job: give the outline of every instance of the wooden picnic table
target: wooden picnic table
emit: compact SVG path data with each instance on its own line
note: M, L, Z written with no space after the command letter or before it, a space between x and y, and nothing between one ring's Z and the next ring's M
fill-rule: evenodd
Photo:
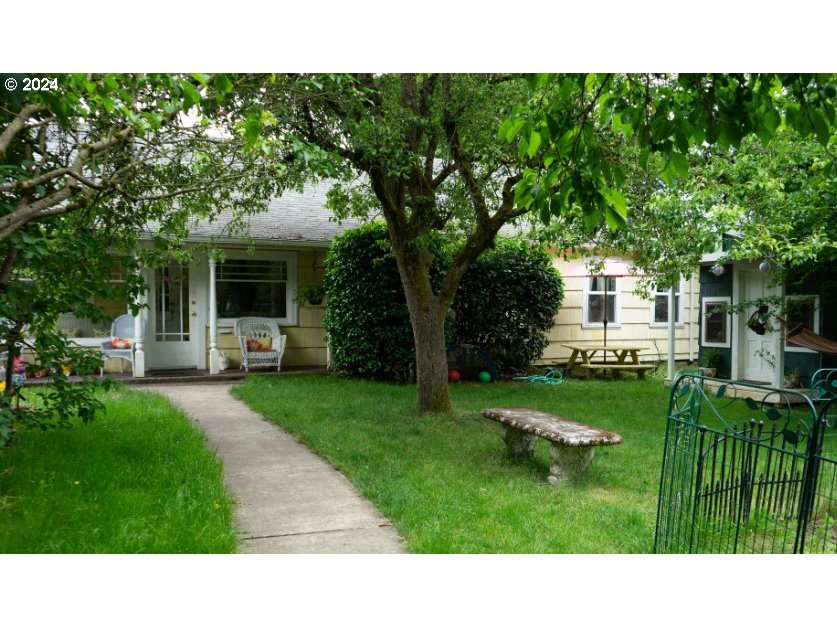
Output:
M594 371L608 369L614 372L629 370L637 372L638 377L643 379L645 371L654 369L653 365L640 364L639 352L646 349L642 346L622 344L561 344L572 351L567 366L570 370L577 365L589 375Z

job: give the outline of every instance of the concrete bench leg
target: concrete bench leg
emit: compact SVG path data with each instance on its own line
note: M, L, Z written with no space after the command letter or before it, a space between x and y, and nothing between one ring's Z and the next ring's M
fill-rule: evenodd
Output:
M532 456L537 436L507 425L502 425L502 436L508 450L510 456L517 459Z
M551 442L550 454L553 464L550 468L550 473L547 481L554 486L566 481L576 481L584 475L594 455L594 447L570 447Z

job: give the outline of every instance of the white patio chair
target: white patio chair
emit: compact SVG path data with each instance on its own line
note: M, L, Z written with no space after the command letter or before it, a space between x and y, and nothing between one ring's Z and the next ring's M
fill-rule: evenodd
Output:
M134 368L135 343L135 320L133 315L129 314L125 314L116 318L111 325L111 339L103 341L101 345L101 350L103 358L103 363L100 372L100 377L104 377L104 368L105 364L108 360L116 358L120 359L120 373L124 372L124 364L122 360L126 360L131 363L133 373ZM128 344L126 346L118 347L114 347L114 343ZM145 318L143 315L142 319L143 329L145 324Z
M238 339L242 354L241 366L248 372L249 368L264 367L276 367L277 372L281 371L281 360L285 350L287 336L280 333L277 323L271 319L256 317L247 317L236 320L234 332Z

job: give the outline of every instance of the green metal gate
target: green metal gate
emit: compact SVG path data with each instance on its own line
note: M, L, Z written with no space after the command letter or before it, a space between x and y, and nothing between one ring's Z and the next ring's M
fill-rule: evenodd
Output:
M684 374L676 379L672 387L666 431L655 538L655 553L837 553L837 422L831 410L835 394L819 395L815 403L807 396L793 392ZM829 391L837 387L837 371L824 374Z

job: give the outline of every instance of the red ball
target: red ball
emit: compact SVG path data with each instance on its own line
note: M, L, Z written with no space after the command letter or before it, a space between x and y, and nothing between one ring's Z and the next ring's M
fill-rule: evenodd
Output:
M448 373L448 380L451 382L457 382L461 379L461 375L459 371L455 369L451 369Z

